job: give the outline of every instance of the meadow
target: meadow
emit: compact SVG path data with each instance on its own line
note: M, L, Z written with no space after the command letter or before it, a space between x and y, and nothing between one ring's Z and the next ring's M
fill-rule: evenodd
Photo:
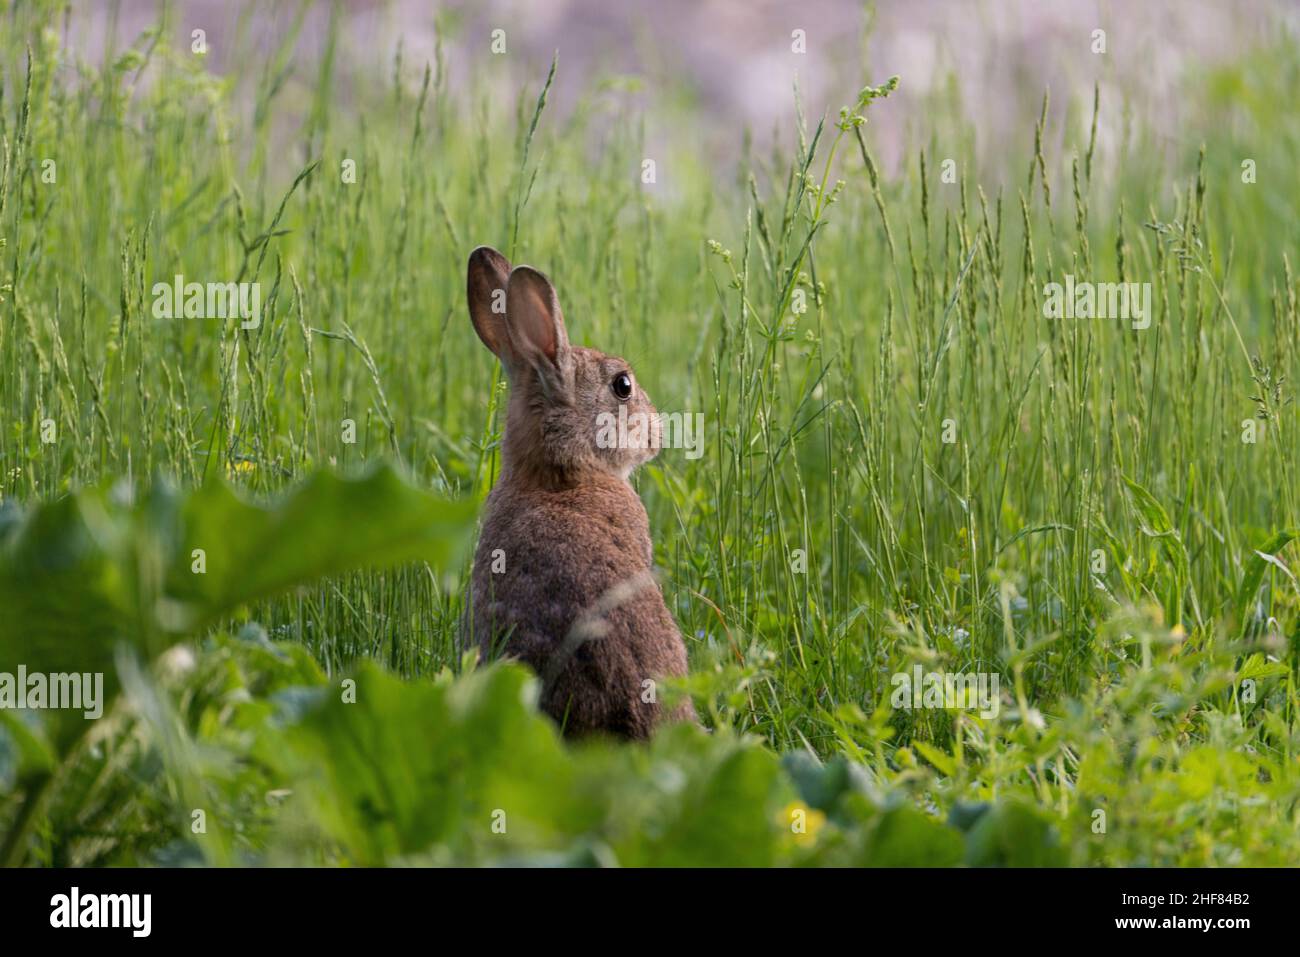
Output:
M1203 124L1168 141L1101 95L1061 104L1034 90L1021 135L993 169L977 153L979 93L934 92L896 169L879 157L872 126L909 84L879 64L825 118L795 109L773 143L751 140L719 170L682 133L646 172L645 126L612 78L561 115L547 97L565 62L512 65L510 97L499 74L452 88L457 45L488 41L447 30L433 61L338 75L349 39L336 31L309 72L288 30L271 55L253 54L249 19L232 38L249 69L215 76L175 20L93 58L61 44L62 5L0 2L0 670L105 671L112 701L101 721L0 709L0 859L6 864L308 863L1300 865L1300 738L1296 376L1299 368L1300 113L1285 107L1300 82L1298 41L1281 34L1242 60L1199 72L1181 94L1203 104ZM528 701L529 676L513 665L478 669L456 646L476 514L495 477L506 383L469 326L464 293L466 256L484 243L554 279L573 341L628 356L660 410L704 414L703 454L668 449L633 477L650 517L662 587L690 651L689 693L709 730L670 727L647 746L563 743ZM1045 316L1045 287L1070 282L1150 284L1150 320ZM154 285L260 282L259 320L158 316ZM911 707L894 693L915 670L998 676L997 708ZM689 130L689 98L662 98Z

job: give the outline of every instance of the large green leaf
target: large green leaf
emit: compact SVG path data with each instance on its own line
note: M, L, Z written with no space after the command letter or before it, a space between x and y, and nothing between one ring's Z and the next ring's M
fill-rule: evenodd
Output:
M634 835L628 833L623 842L614 842L626 864L655 866L770 866L777 862L778 838L786 833L790 823L778 813L796 794L793 784L781 771L778 757L752 740L730 736L709 739L693 728L681 727L661 736L654 750L654 804L648 805Z
M1055 827L1037 809L1013 799L991 806L971 827L966 836L966 863L971 866L1060 867L1068 863L1068 856L1061 844Z
M535 685L527 671L514 665L481 669L454 682L402 681L367 662L347 687L340 682L322 705L282 735L267 735L259 745L264 759L292 783L304 818L337 848L343 860L371 866L429 853L433 862L465 861L566 845L565 835L579 834L596 822L591 802L572 786L573 767L554 725L527 704Z
M126 486L88 489L25 511L8 509L0 522L0 658L7 671L24 664L29 672L103 673L106 697L116 689L114 650L120 643L133 647L147 659L241 605L330 574L421 559L441 569L455 561L467 544L473 521L473 503L447 501L410 486L384 465L357 479L345 479L323 472L267 505L251 503L220 479L187 494L161 481L137 499Z
M960 863L963 856L963 843L961 835L954 829L909 805L902 804L884 812L866 832L858 863L875 867L950 867Z
M248 503L223 482L211 483L185 499L180 510L179 560L168 565L167 596L182 606L168 611L181 612L180 627L189 628L251 600L266 597L313 579L366 567L385 567L416 559L443 569L459 556L474 522L475 506L470 501L450 502L413 488L385 466L358 480L345 479L319 471L293 494L266 508ZM192 555L197 548L205 552L206 573L194 574Z
M668 727L646 748L601 739L566 748L554 724L535 709L536 679L519 665L499 663L455 679L401 681L367 662L347 687L339 682L323 702L296 725L262 735L257 753L295 793L297 831L286 832L285 859L300 860L314 848L328 848L321 860L374 865L389 863L621 865L769 865L777 862L783 826L776 813L794 794L776 756L753 739L724 734L710 736L691 724Z

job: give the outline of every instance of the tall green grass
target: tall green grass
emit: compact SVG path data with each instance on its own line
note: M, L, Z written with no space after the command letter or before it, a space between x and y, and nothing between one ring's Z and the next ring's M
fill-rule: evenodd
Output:
M642 184L643 122L600 87L562 116L546 103L547 64L511 64L525 83L508 99L491 62L472 65L483 84L451 88L454 32L428 67L399 59L335 82L339 60L364 57L333 24L325 56L309 67L290 32L270 57L235 57L250 70L219 78L176 40L176 22L94 59L60 48L49 5L10 4L4 13L0 202L0 485L5 499L44 500L112 476L198 480L217 470L258 491L274 490L317 467L391 458L435 491L483 497L495 477L505 384L468 325L462 288L467 251L487 242L554 278L574 341L629 356L660 409L704 412L707 450L697 461L669 449L639 474L668 600L690 648L694 687L715 722L760 735L776 749L848 755L927 802L1020 793L1059 817L1077 861L1220 863L1300 860L1295 671L1300 618L1288 530L1296 528L1297 231L1297 114L1277 109L1300 79L1296 45L1286 39L1188 83L1208 119L1169 145L1140 123L1126 125L1118 165L1101 165L1096 120L1124 107L1104 97L1029 112L997 168L982 168L970 150L979 127L945 117L894 171L876 156L871 117L907 106L897 98L870 102L862 127L793 118L771 148L747 148L732 168L712 168L684 135L657 159L658 183ZM277 639L303 643L329 672L372 657L408 677L460 666L454 643L462 592L421 568L346 577L246 611ZM949 711L888 712L891 676L918 662L934 669L999 673L1008 701L995 722ZM1069 273L1081 280L1152 283L1152 325L1044 318L1043 287ZM193 281L261 281L262 324L153 317L151 286L178 273ZM1112 815L1106 836L1091 830L1097 807ZM1258 182L1241 181L1244 158L1256 161Z

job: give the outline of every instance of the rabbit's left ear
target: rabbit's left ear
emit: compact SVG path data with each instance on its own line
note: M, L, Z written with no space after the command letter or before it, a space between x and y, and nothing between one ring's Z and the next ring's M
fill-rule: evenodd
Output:
M518 266L510 273L507 292L506 327L512 349L519 360L535 371L546 394L552 395L562 390L572 366L572 359L561 309L553 286L543 274L529 266Z
M508 280L511 269L510 264L502 254L489 246L480 246L470 254L467 270L467 298L472 324L480 339L502 362L508 369L515 361L505 327L505 318Z

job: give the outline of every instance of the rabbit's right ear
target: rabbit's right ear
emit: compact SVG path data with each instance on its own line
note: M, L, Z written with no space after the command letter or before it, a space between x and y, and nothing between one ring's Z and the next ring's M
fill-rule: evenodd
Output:
M548 396L556 396L572 381L573 361L561 310L553 285L543 274L524 264L514 269L509 278L507 314L507 330L514 354L536 373L541 387Z
M509 370L516 362L505 325L508 284L512 265L503 255L489 246L480 246L470 254L467 271L467 297L471 320L477 334L490 351L494 353Z

